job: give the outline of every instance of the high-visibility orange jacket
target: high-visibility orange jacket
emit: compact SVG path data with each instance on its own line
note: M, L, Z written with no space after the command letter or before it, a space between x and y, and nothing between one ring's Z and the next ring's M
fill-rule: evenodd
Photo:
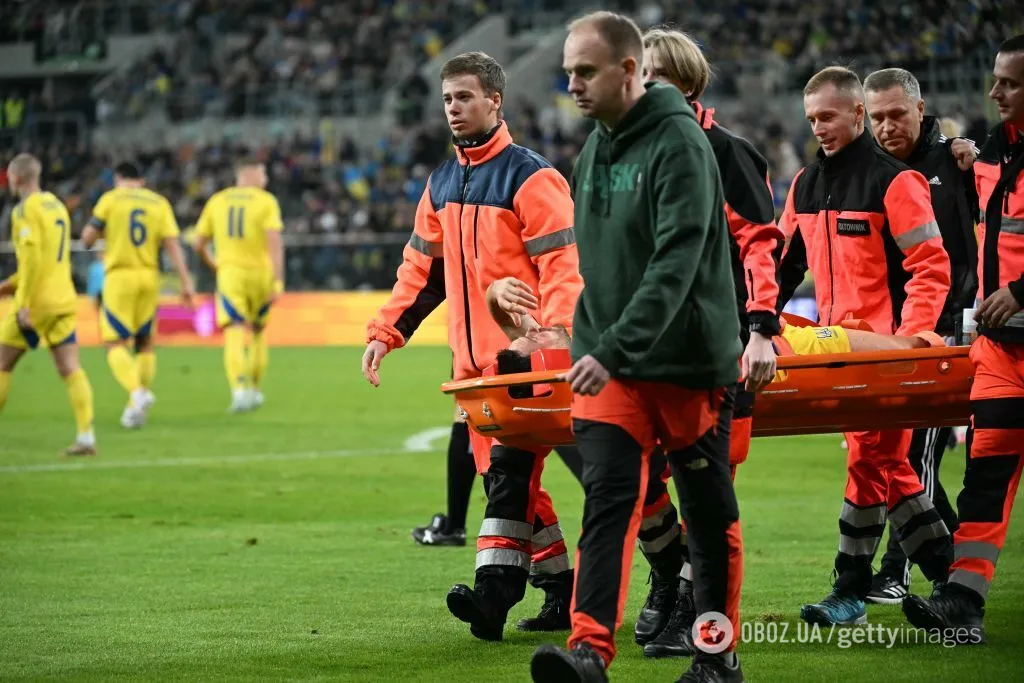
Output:
M785 238L776 224L773 199L768 181L768 164L764 157L747 141L720 125L713 117L714 108L704 108L697 100L690 103L713 149L721 177L725 202L724 206L731 236L730 250L732 255L733 274L740 313L741 335L746 341L748 329L772 336L781 330L775 308L778 295L776 248Z
M802 169L794 179L780 223L789 244L779 269L781 284L780 307L788 300L809 267L813 275L820 324L835 325L852 318L866 321L874 331L885 334L909 335L934 330L950 289L950 265L931 206L929 186L924 176L885 153L866 132L829 158L819 152L819 161Z
M981 289L979 298L984 299L1006 286L1019 303L1024 307L1024 172L1024 136L1012 124L1002 123L992 130L975 163L974 168L981 212L979 274ZM1024 311L1016 313L1002 328L994 330L979 325L979 333L998 341L1024 344Z
M568 183L541 155L513 143L504 121L478 144L456 147L456 154L432 173L417 209L414 231L404 251L404 257L391 298L368 327L368 339L384 341L390 349L403 346L425 318L447 298L449 343L454 355L454 379L478 376L494 362L498 351L508 346L508 339L490 316L485 299L486 290L495 280L513 276L528 284L539 299L539 310L533 314L542 326L562 325L571 331L574 309L582 286L573 227L573 206Z

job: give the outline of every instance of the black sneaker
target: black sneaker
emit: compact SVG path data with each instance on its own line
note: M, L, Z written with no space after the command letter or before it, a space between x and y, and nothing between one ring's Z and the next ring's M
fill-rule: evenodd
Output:
M680 578L677 599L668 622L658 636L644 646L643 653L645 657L654 658L688 657L697 653L693 640L692 630L696 617L696 612L693 591L693 582Z
M560 597L548 596L536 617L521 619L517 624L517 629L521 631L534 632L546 632L570 630L571 626L570 606L568 601Z
M447 531L447 516L438 512L433 518L429 526L417 527L412 530L412 536L415 542L422 545L445 546L466 546L466 533L464 528Z
M708 654L703 652L697 652L689 669L679 677L675 683L743 683L744 679L738 657L733 653ZM732 659L732 666L728 661Z
M943 634L943 644L958 645L983 644L986 642L983 622L984 608L968 589L962 588L955 584L937 583L929 598L909 594L902 604L902 609L909 622L915 627Z
M871 587L865 599L866 602L877 604L899 604L906 598L909 592L907 586L900 580L886 573L879 573L874 576L872 580Z
M634 631L635 642L643 646L658 636L669 620L677 599L679 580L677 576L663 577L656 571L652 569L649 576L650 589L646 600L638 616Z
M464 584L457 584L449 591L446 598L447 606L452 615L464 622L470 624L470 633L479 639L491 641L502 641L504 626L507 614L487 600L486 596Z
M604 660L586 643L579 643L569 651L550 644L541 645L534 653L531 660L531 675L534 683L608 683Z

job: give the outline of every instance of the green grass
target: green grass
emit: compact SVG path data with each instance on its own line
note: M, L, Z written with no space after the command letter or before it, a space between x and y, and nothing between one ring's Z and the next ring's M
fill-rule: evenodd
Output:
M414 547L408 530L444 507L444 439L429 453L402 452L407 436L449 423L452 405L436 390L449 365L444 349L412 348L385 360L383 388L372 391L358 375L358 349L274 349L264 410L256 414L229 417L218 351L163 349L157 383L158 402L145 431L126 434L116 425L124 399L108 373L101 353L88 349L83 358L95 390L100 457L69 465L57 455L74 434L63 387L43 354L32 354L15 373L9 403L0 418L0 679L146 680L526 681L532 649L551 638L508 631L503 644L477 642L444 608L444 594L451 584L472 579L474 550ZM845 475L839 436L758 440L737 482L747 551L743 619L796 624L800 605L827 593ZM868 645L745 643L740 648L748 681L860 681L1021 680L1019 657L1024 648L1024 553L1019 518L1002 554L986 622L991 643L985 648L948 649L937 645ZM674 681L687 662L645 661L631 639L631 625L646 591L644 561L638 553L613 679L620 681ZM572 541L577 537L583 493L555 458L545 478ZM963 449L948 454L942 475L953 494L960 488ZM870 607L870 621L891 628L905 626L899 607ZM532 589L509 621L537 612L542 597ZM482 490L477 484L470 512L471 528L483 512ZM926 589L919 574L914 588Z

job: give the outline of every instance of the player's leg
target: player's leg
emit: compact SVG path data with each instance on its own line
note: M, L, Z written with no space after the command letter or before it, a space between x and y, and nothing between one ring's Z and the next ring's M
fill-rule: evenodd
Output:
M572 632L568 641L569 651L548 644L538 648L532 657L531 670L534 681L581 681L606 680L604 671L614 658L616 651L614 634L621 621L627 597L632 557L641 520L648 475L648 456L653 446L652 426L640 396L632 386L613 379L596 397L573 397L573 424L576 442L584 461L583 482L585 496L582 531L577 551L575 583L572 610Z
M530 483L536 487L535 517L531 549L530 584L545 592L545 600L537 617L519 620L517 630L528 631L552 631L567 630L571 627L570 610L574 577L560 525L549 494L540 485L540 476Z
M1024 394L1024 349L1006 344L996 344L983 336L972 345L971 356L975 366L975 381L972 387L972 428L968 440L968 458L962 490L958 499L959 526L954 539L954 560L947 584L939 584L928 599L911 594L903 601L903 612L915 627L941 631L961 644L984 643L984 607L999 556L1004 545L1014 502L1024 467Z
M216 305L217 325L223 330L224 348L224 368L232 398L230 411L236 413L245 412L251 409L250 384L250 366L248 358L248 328L250 320L244 274L224 271L218 274Z
M265 333L271 307L271 283L261 283L251 294L254 300L250 303L255 312L249 349L250 373L251 383L250 402L255 409L263 405L264 399L262 388L262 382L265 377L269 364L269 348Z
M75 442L65 451L68 456L96 455L96 440L93 428L94 410L92 388L87 376L79 361L79 349L74 329L75 323L75 315L62 317L48 332L48 341L57 371L66 384L69 399L75 418L77 432Z
M155 401L155 396L152 389L156 373L155 341L154 341L159 293L159 278L154 274L146 273L140 277L145 278L136 301L136 320L139 322L135 336L135 357L141 389L141 406L146 415Z
M143 391L135 358L128 345L139 327L136 312L138 298L144 294L138 288L139 282L132 271L119 270L108 273L100 318L101 338L107 350L106 355L108 365L114 378L125 391L128 399L121 417L121 425L129 430L143 426L145 414L142 404Z
M743 680L734 651L740 629L739 610L743 571L743 550L738 508L730 470L731 423L735 402L735 387L729 387L713 392L690 392L679 390L679 396L664 395L661 401L662 429L672 435L665 440L670 448L668 457L686 526L687 542L692 570L696 619L711 619L701 633L717 628L728 634L728 626L716 623L721 617L704 617L711 611L725 616L734 634L721 648L716 647L717 640L710 639L696 644L691 672L714 670L718 680ZM693 625L687 633L678 636L692 638Z
M680 585L687 581L680 577L684 559L684 544L677 511L671 500L667 485L670 475L666 456L660 448L654 450L649 459L649 470L640 528L638 532L638 546L651 568L649 580L651 586L634 627L634 641L643 646L656 639L666 626L676 605L678 595L686 589Z
M14 310L0 318L0 411L2 411L6 403L11 381L11 375L15 367L28 348L29 344L17 323Z

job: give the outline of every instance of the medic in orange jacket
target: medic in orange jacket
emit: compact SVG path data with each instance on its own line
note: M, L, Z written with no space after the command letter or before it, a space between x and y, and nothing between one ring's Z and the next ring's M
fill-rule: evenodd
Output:
M779 270L781 282L780 307L790 298L809 267L815 278L815 289L820 325L831 326L853 318L866 321L876 333L907 336L934 329L946 300L950 284L950 265L930 203L930 192L925 177L888 156L865 131L842 150L828 157L819 151L819 162L803 168L793 181L780 222L789 244Z
M573 228L573 205L567 181L541 156L514 143L503 121L483 140L471 146L456 146L456 156L433 171L417 208L415 225L390 299L368 326L368 343L376 340L385 343L388 351L404 346L423 320L447 298L449 343L454 355L454 379L480 376L483 369L495 363L496 353L508 345L506 337L490 315L485 298L486 289L496 280L511 276L525 282L540 301L534 315L544 327L560 325L571 331L574 310L582 285Z

